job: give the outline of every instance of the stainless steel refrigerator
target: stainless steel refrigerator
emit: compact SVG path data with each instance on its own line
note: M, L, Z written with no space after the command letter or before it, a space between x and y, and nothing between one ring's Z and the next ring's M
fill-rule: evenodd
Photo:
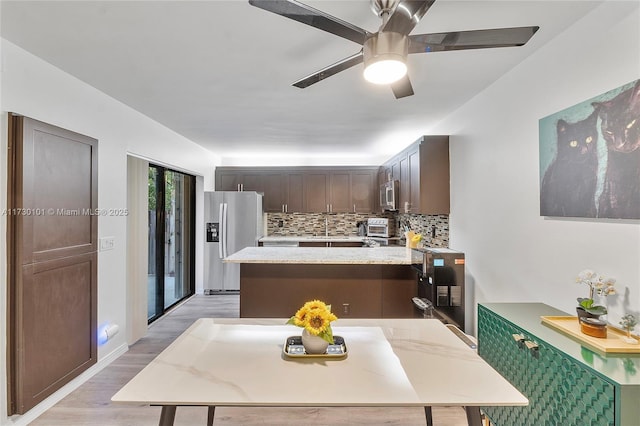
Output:
M204 281L204 294L210 294L223 291L238 291L240 287L240 264L226 263L221 260L246 247L258 245L258 241L263 235L263 196L255 192L236 192L216 191L214 192L205 192L205 220Z

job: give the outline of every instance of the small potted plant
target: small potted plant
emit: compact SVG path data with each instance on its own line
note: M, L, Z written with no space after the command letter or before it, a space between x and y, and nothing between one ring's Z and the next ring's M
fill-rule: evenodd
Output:
M605 296L616 294L615 285L616 280L612 278L605 278L591 270L583 270L578 275L575 281L581 284L586 284L589 288L589 298L577 298L578 303L577 310L578 319L585 318L597 318L607 313L606 307L601 305L597 305L594 300L594 295Z
M631 314L624 315L619 323L626 332L626 336L624 339L624 341L630 344L638 344L638 340L631 336L631 332L638 323L637 319Z

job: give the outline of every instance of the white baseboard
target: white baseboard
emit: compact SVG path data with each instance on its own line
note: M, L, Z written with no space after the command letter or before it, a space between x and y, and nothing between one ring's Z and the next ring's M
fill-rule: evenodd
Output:
M128 351L128 344L122 344L93 366L65 385L57 391L23 415L16 415L9 417L7 425L22 426L27 425L79 387L88 380L107 366L121 355Z

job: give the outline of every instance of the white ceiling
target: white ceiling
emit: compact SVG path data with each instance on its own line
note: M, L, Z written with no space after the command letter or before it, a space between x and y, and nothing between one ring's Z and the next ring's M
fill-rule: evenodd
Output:
M405 147L444 118L598 5L602 1L526 1L438 0L411 34L477 29L537 25L541 28L525 47L436 53L409 56L409 71L416 95L396 100L388 87L373 86L362 79L362 66L356 66L305 89L292 88L291 83L360 50L355 43L249 5L247 1L2 1L1 36L51 63L223 157L226 164L374 164ZM375 33L381 22L370 10L369 0L331 1L301 0L307 4Z

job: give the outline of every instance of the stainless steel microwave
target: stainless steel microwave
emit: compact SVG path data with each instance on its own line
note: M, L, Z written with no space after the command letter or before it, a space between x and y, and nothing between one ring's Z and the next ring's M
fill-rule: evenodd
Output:
M398 208L398 192L399 184L397 180L393 180L385 183L380 187L380 204L383 210L389 210L396 211Z

